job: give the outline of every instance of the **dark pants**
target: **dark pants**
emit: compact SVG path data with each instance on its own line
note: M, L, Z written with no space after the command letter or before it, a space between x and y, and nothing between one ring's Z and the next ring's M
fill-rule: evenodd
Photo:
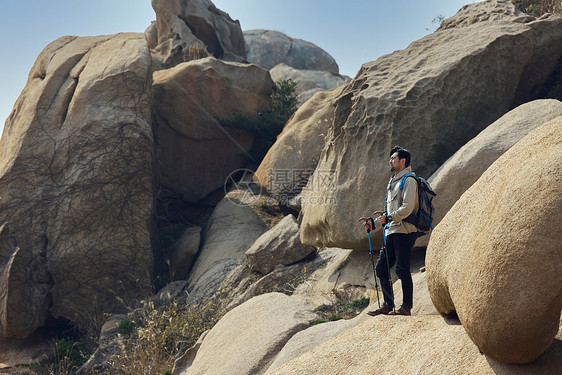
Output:
M389 306L395 306L393 295L392 285L390 279L389 269L396 263L396 273L401 282L403 294L403 307L412 308L413 304L413 284L410 269L410 264L411 252L417 236L415 233L409 234L397 234L388 235L386 239L386 251L381 250L376 266L376 272L381 284L384 300Z

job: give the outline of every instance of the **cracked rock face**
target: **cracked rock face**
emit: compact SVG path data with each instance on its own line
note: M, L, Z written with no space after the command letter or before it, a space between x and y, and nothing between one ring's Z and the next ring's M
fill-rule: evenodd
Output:
M145 293L151 284L152 254L149 228L152 209L152 134L150 122L151 80L151 57L143 34L119 34L111 36L87 37L63 37L48 45L41 53L31 71L26 85L6 123L0 146L0 323L1 335L8 338L27 336L51 317L67 319L77 324L89 322L95 313L123 309L115 297L131 298L138 293Z
M183 62L209 56L224 60L240 62L246 60L246 48L243 34L238 21L232 20L228 14L215 7L210 0L152 0L152 6L156 13L156 21L145 32L154 60L154 70L169 68Z
M347 85L336 102L334 119L312 181L303 196L301 234L302 242L318 246L332 246L345 248L368 249L366 237L357 222L359 217L372 215L373 211L381 209L386 185L391 174L388 165L389 150L396 144L411 150L413 170L426 179L462 146L490 124L511 109L535 96L555 68L562 54L562 17L550 17L525 23L509 1L497 0L468 5L459 16L462 20L478 15L473 21L438 31L412 43L409 47L364 65L352 82ZM488 19L480 16L485 13L492 15ZM503 16L495 20L498 13Z

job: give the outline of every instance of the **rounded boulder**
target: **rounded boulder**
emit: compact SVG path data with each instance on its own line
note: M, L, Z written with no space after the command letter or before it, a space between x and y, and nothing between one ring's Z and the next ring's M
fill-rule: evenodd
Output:
M426 261L428 287L433 303L441 314L456 312L467 333L480 350L497 361L507 363L529 363L538 358L552 343L559 329L562 300L562 248L559 243L562 233L562 117L558 117L531 132L496 160L462 196L433 231L427 250Z

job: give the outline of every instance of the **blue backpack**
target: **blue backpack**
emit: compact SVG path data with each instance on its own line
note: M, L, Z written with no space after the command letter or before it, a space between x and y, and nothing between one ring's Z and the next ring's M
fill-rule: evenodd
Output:
M436 195L429 184L424 178L411 174L407 174L402 177L399 187L402 191L404 187L404 182L407 177L411 177L416 180L418 187L419 210L413 212L407 217L403 221L413 224L421 232L427 232L433 229L432 221L433 219L433 213L434 209L432 205L432 200Z

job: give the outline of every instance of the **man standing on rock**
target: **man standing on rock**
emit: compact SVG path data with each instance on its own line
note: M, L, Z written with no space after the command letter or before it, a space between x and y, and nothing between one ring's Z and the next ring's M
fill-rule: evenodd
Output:
M380 226L384 226L385 244L386 250L381 251L376 266L376 273L380 281L384 299L383 306L376 310L368 312L368 315L374 316L383 314L390 315L411 315L411 309L413 305L413 284L410 269L411 252L417 236L417 230L415 225L402 221L414 211L418 211L418 188L416 178L406 178L402 181L403 177L407 174L413 174L410 165L411 156L409 151L396 145L391 151L389 163L390 169L393 174L387 186L387 194L385 198L385 213L374 220L370 217L365 223L365 230L372 230ZM389 270L396 262L396 273L401 281L403 296L403 303L399 309L395 311L395 304Z

